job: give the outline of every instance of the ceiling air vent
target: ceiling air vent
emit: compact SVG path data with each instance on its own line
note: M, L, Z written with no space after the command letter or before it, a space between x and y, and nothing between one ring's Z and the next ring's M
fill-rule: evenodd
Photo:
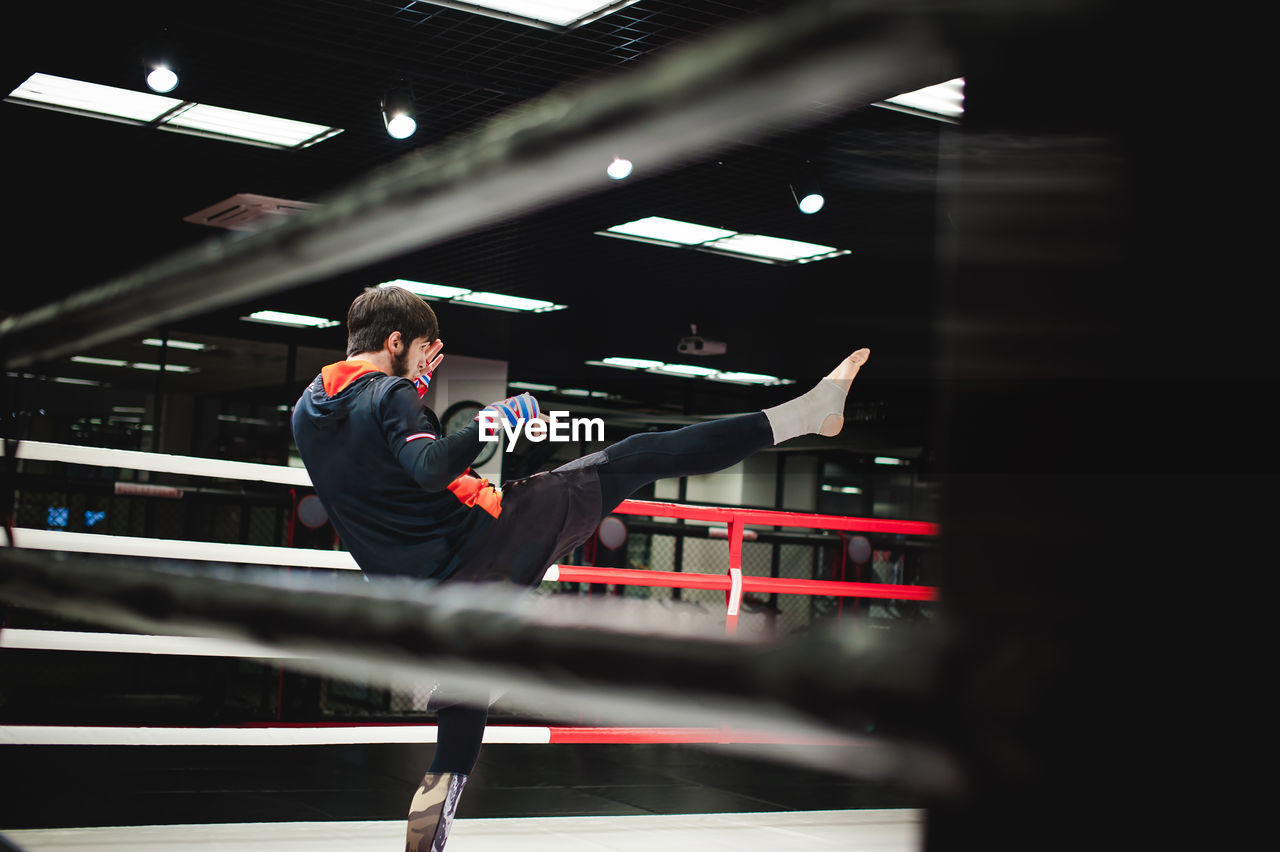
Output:
M296 215L317 206L313 203L289 200L245 193L240 193L187 216L182 221L235 230L257 230L269 225L275 217Z

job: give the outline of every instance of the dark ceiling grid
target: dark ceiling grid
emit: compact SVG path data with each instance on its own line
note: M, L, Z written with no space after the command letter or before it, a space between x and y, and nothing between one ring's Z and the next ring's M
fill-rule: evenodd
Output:
M613 354L679 360L674 343L691 322L731 347L716 367L776 373L802 381L829 368L829 352L845 345L878 344L880 373L867 372L869 386L889 373L895 347L915 346L926 303L938 145L935 123L871 107L851 113L814 103L815 128L776 128L747 144L724 145L655 176L640 162L630 180L614 184L601 174L599 192L356 272L310 283L269 301L186 321L177 330L243 339L247 349L295 342L306 349L341 352L341 332L293 331L239 321L248 308L269 307L340 318L357 288L395 276L559 301L567 310L529 317L453 305L440 306L452 353L504 358L521 379L646 389L669 399L689 389L689 382L586 367L584 361ZM0 105L7 130L32 141L55 126L83 134L83 141L51 144L47 163L35 143L26 145L33 172L72 176L79 194L114 205L112 218L79 227L86 246L57 271L68 290L100 282L113 274L94 258L93 240L100 240L106 257L132 268L219 234L181 221L180 217L239 191L315 200L415 148L475 132L496 114L559 86L603 78L668 48L788 3L644 0L577 30L554 32L419 2L319 0L228 1L214 11L186 4L162 4L186 48L184 98L334 124L345 132L304 152L271 151ZM651 214L852 248L853 255L798 268L779 267L596 236L594 231ZM102 9L60 32L82 52L61 67L35 67L57 27L49 10L29 49L3 60L15 85L35 69L141 89L141 72L115 55L129 48L93 37L94 22L110 18ZM377 104L384 89L403 76L414 84L421 130L411 140L391 140L382 127ZM798 214L786 185L793 165L807 156L820 157L830 196L827 209L813 218ZM174 389L235 389L235 359L205 375L164 377ZM710 391L738 398L754 405L766 392L723 385ZM66 214L29 192L39 220ZM147 389L155 377L116 374L113 381ZM135 11L129 21L139 44L147 16ZM11 296L0 308L32 307ZM68 162L81 147L93 156ZM95 68L116 69L99 79Z
M347 116L360 116L359 122L324 119L347 127L345 132L316 155L352 156L364 141L370 162L408 148L386 138L377 115L377 102L383 90L401 77L412 83L422 112L422 131L409 142L418 145L467 131L500 110L569 81L605 72L638 55L638 44L645 53L698 32L695 27L676 28L669 14L659 16L638 7L618 25L606 18L581 31L556 33L427 4L363 4L354 8L307 4L254 4L236 12L255 18L254 25L242 28L246 38L285 62L294 61L315 73L294 73L294 84L277 83L275 100L258 93L259 110L288 114L290 103L315 102ZM216 28L197 20L190 27L233 43L236 36L224 25ZM255 71L245 71L240 86L251 88ZM314 121L324 117L315 114L294 116ZM655 35L650 20L662 19ZM417 13L419 7L434 10L427 14Z
M844 258L805 268L781 269L738 259L721 258L596 236L595 231L644 215L665 215L697 222L795 238L818 240L840 247L864 251L862 228L851 226L866 217L883 233L897 233L904 215L931 216L931 197L909 206L890 193L891 210L879 199L867 210L868 198L836 196L825 212L809 218L795 210L788 189L790 158L767 148L748 146L717 161L696 164L657 176L611 185L602 177L601 195L570 203L428 249L406 260L403 268L419 271L422 279L569 303L575 317L589 316L634 293L666 292L672 316L652 316L655 327L664 323L663 349L674 344L675 334L700 317L689 315L683 306L700 304L703 322L714 321L716 313L731 312L734 295L760 304L778 300L778 287L786 288L791 300L801 300L810 280L836 279L857 260ZM931 161L900 150L892 154L912 160L932 174ZM559 265L559 272L538 279L533 273L547 265ZM637 304L631 315L649 318L650 308ZM872 246L872 250L894 254L894 247ZM431 273L448 269L450 281ZM775 316L787 316L788 310L774 308Z

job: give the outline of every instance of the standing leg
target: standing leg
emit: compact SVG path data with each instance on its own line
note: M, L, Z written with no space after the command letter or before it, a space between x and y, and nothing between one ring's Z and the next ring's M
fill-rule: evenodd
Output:
M487 707L454 704L437 710L437 745L433 760L414 795L408 816L406 852L441 852L444 848L462 791L478 757L487 718Z
M785 403L756 413L701 423L666 432L644 433L631 436L606 449L564 466L595 465L600 478L602 499L601 514L606 516L625 498L648 483L664 478L697 475L724 469L765 448L805 434L837 435L842 429L845 398L860 368L869 358L870 351L862 348L849 356L809 392Z

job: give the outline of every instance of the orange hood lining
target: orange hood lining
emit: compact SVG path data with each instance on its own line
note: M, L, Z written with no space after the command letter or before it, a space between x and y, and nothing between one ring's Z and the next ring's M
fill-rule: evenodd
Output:
M331 397L340 393L358 378L370 372L382 372L379 368L368 362L360 360L348 360L328 365L322 368L321 373L323 385L326 394Z

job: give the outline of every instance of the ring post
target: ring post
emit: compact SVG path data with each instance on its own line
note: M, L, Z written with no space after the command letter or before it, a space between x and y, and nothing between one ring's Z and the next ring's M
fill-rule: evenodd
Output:
M728 527L730 588L726 593L726 634L736 634L743 588L741 565L741 561L744 527L744 522L739 516L735 515L729 519Z

